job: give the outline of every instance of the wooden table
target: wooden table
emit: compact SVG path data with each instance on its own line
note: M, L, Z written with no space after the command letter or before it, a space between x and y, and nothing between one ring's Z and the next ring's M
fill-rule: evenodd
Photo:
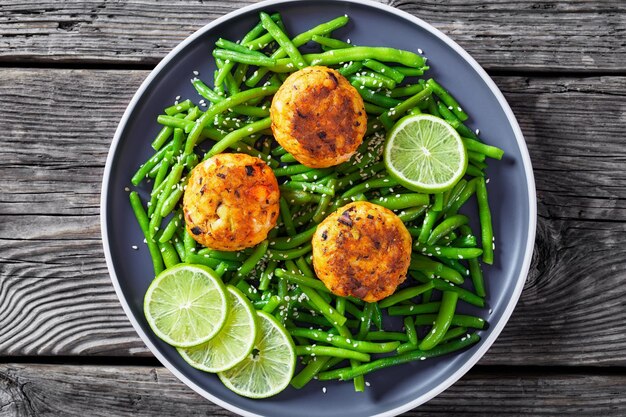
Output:
M211 20L249 3L245 1L190 1L124 0L110 1L4 0L0 1L0 359L0 416L167 415L233 415L201 398L162 368L134 332L114 293L104 261L99 226L99 196L104 163L117 123L135 90L160 59L181 40ZM564 415L626 415L626 135L626 2L605 0L550 1L460 0L390 1L390 3L435 25L469 51L490 73L512 106L527 140L536 176L539 218L534 260L521 300L504 332L480 363L445 393L405 415Z

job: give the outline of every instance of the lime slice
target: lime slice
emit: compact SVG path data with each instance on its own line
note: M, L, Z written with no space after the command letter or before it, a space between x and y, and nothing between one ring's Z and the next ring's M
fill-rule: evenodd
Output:
M228 302L225 288L219 277L210 269L200 265L180 264L166 270L159 274L151 284L146 292L144 300L144 312L148 323L157 336L169 344L179 347L188 347L198 345L207 341L217 334L226 321L228 310Z
M272 316L262 311L257 311L258 317L258 329L255 344L251 353L242 361L229 370L217 374L226 386L237 394L251 398L266 398L279 393L287 387L293 375L296 364L296 357L294 344L290 336L281 324Z
M219 332L207 342L200 345L188 348L178 348L179 352L185 361L195 368L208 372L220 372L231 368L244 359L253 349L257 331L256 318L256 312L251 304L241 291L232 286L227 286L230 307L226 322Z
M404 186L414 191L429 193L438 193L449 189L461 179L467 167L467 153L464 145L457 131L445 121L432 115L419 114L405 117L398 121L388 135L384 153L384 160L388 173Z

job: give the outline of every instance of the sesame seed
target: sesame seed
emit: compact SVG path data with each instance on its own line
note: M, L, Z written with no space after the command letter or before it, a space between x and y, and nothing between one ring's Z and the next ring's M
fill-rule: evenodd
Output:
M129 192L130 190L130 188L129 187L125 187L124 190L124 191Z
M139 248L135 245L130 246L132 247L132 249L136 250Z
M418 48L418 52L419 54L423 54L423 50Z
M194 75L198 76L199 74L199 72L195 70L193 72Z
M326 387L322 387L322 392L325 394L327 390Z

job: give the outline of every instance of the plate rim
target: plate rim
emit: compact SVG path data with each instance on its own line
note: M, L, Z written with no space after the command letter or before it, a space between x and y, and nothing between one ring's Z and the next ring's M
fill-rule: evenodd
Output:
M528 235L522 265L512 296L509 300L500 320L480 346L461 367L428 392L402 405L371 416L373 417L392 417L412 409L432 399L455 383L473 367L484 355L496 340L507 323L518 302L527 278L533 254L536 231L537 215L536 189L531 160L525 140L513 111L494 81L470 54L448 36L425 21L406 12L389 5L371 0L338 0L337 3L349 3L366 6L384 11L406 20L429 32L450 47L469 64L485 83L496 99L503 110L512 129L520 152L527 183L528 206L529 214ZM149 349L161 363L181 381L201 396L226 409L246 417L262 417L261 415L244 410L208 392L185 376L171 363L165 357L150 340L133 315L116 275L111 254L108 236L107 209L108 192L113 160L125 128L140 98L151 83L168 63L174 59L178 53L195 40L222 23L252 11L286 3L311 2L313 0L264 0L230 12L208 23L191 34L170 51L149 74L132 97L117 127L106 158L101 190L100 207L100 223L103 248L108 272L117 296L126 315L137 333Z

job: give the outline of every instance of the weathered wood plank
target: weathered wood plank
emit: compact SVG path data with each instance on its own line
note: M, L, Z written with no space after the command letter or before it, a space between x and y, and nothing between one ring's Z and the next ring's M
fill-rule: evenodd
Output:
M0 355L148 355L127 321L115 297L104 265L99 234L98 209L102 167L113 132L130 96L145 76L146 71L26 70L0 69L0 104L7 117L0 119L0 128L8 145L0 148L0 329ZM623 168L626 157L622 131L626 109L626 77L560 78L495 77L520 120L527 139L536 174L540 214L535 261L523 296L510 323L481 364L557 365L624 365L626 361L626 311L624 307L626 264L626 175ZM83 108L77 119L70 107ZM35 108L37 100L46 104Z
M204 399L185 386L164 368L121 366L92 366L13 364L2 364L0 368L0 417L45 416L132 416L175 415L184 409L187 416L215 416L226 417L235 415ZM587 416L608 415L623 415L626 411L626 376L587 375L572 373L561 375L534 373L518 376L505 373L487 374L479 369L471 371L457 383L429 402L402 415L407 417L431 415L466 416L469 411L476 415L518 416L523 415L583 415Z
M541 0L510 1L494 0L477 3L466 0L382 0L423 19L449 35L468 51L486 68L495 70L568 71L622 72L626 66L626 3L607 0ZM133 63L153 65L178 43L203 25L227 13L253 2L249 1L210 1L205 3L189 0L174 3L151 0L126 0L122 2L105 2L92 0L60 1L5 0L0 11L0 62Z

